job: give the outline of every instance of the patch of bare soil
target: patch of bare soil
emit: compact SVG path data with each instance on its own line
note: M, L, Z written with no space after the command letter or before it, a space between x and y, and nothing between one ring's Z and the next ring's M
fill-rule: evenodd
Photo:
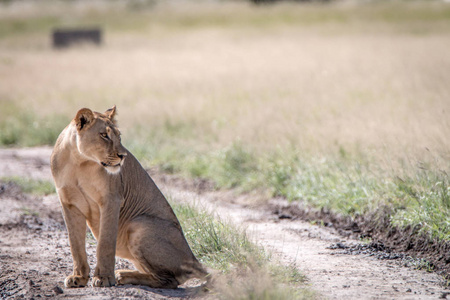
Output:
M282 263L295 265L307 276L312 288L325 298L334 299L430 299L446 298L450 291L443 284L443 278L436 274L407 267L408 256L390 250L389 246L376 242L366 245L360 243L351 233L361 229L352 225L346 230L317 225L303 221L289 210L282 210L287 204L275 199L266 207L254 208L244 205L245 201L231 192L214 192L207 181L190 182L171 176L153 174L154 179L165 195L176 201L194 203L214 212L222 218L246 227L251 237L276 255ZM67 235L56 195L39 197L23 194L17 186L0 182L0 298L43 298L48 297L94 299L146 298L151 299L179 299L193 297L199 288L194 282L175 290L158 290L140 286L122 286L110 288L94 288L66 289L63 284L64 278L71 273L72 261ZM0 149L0 176L19 176L51 180L49 166L50 147L29 149ZM95 267L95 240L88 239L87 250L91 267ZM133 268L125 260L117 260L117 266L121 268Z

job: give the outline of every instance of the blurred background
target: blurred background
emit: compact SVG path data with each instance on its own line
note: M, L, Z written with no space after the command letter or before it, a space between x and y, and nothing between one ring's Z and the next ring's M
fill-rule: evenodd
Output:
M439 239L450 240L450 192L448 176L450 153L450 4L443 1L379 1L347 0L309 1L203 1L199 0L85 1L0 1L0 147L52 145L61 131L83 106L101 112L117 104L124 145L134 153L145 166L191 178L210 179L217 188L232 188L239 192L255 192L262 201L278 196L352 216L376 211L386 206L392 209L392 222L400 226L419 224L424 231ZM93 29L101 30L101 44L82 39L66 47L53 48L53 30Z

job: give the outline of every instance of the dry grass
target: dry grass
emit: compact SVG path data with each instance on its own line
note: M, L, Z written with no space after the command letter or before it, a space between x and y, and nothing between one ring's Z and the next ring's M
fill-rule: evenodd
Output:
M338 151L341 147L348 151L370 151L381 157L394 154L396 158L406 155L422 156L426 147L434 154L448 158L449 140L446 135L450 128L447 115L450 108L450 55L450 38L440 30L422 35L412 33L395 34L396 25L392 25L392 32L378 32L373 27L370 33L355 33L349 23L349 33L342 32L334 34L332 29L319 35L316 30L326 31L319 22L311 31L301 25L277 26L261 29L247 25L241 30L232 26L203 26L172 32L165 27L126 35L119 32L106 32L106 45L100 49L88 47L63 51L54 51L47 46L48 36L42 35L34 47L8 46L8 37L0 42L0 100L15 102L45 115L48 111L73 115L78 108L86 106L101 110L115 103L119 108L122 128L132 128L136 123L154 127L162 126L165 122L192 125L197 133L206 137L215 136L213 146L222 147L238 139L259 148L292 145L304 151ZM287 5L274 8L274 14L313 8ZM249 15L253 15L246 4L240 4ZM159 16L160 12L148 11L149 16ZM261 13L270 14L270 9L264 8ZM175 15L183 14L180 9L175 9ZM239 4L230 4L229 11ZM185 14L192 15L192 10L188 10Z

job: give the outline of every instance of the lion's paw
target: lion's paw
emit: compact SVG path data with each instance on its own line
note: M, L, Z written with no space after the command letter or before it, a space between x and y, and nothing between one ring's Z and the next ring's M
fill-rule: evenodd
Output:
M122 285L123 283L123 279L122 275L120 271L115 271L115 278L118 285Z
M107 287L114 286L116 282L115 281L115 277L113 276L96 276L93 278L92 285L94 287Z
M139 272L134 270L116 270L115 273L115 278L118 285L132 284L136 284L135 280L134 279L136 278L136 274L139 274Z
M86 286L89 279L89 278L84 277L79 275L70 275L72 276L68 276L65 280L65 287L70 288L75 288L84 287Z

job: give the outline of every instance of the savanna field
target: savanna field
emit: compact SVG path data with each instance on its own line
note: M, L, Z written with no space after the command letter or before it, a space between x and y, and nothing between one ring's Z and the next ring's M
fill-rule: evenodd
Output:
M217 189L233 189L238 193L254 193L261 203L272 197L281 197L345 216L354 217L388 211L391 224L400 228L413 225L419 233L442 242L450 242L450 117L450 4L438 1L333 1L322 3L278 2L272 5L255 5L246 1L92 2L82 1L44 2L38 4L31 2L0 3L0 146L5 147L23 147L53 144L60 132L83 106L102 112L115 104L124 145L147 167L157 166L162 172L211 180ZM98 26L104 30L104 42L100 47L85 45L59 50L51 48L51 29L58 27L85 27Z

